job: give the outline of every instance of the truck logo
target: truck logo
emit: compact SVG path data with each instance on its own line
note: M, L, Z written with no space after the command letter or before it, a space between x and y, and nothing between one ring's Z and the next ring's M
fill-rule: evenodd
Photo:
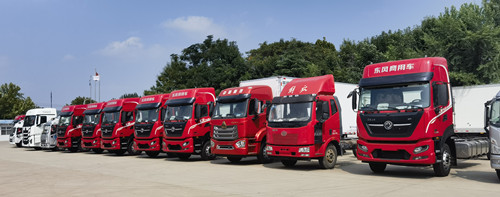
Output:
M293 86L289 89L288 94L293 94L296 86Z
M138 131L142 133L145 131L144 128L142 128Z
M286 131L282 131L281 134L281 136L286 136L287 134L287 132Z
M171 129L171 132L174 133L175 129L174 125Z
M374 74L384 73L391 72L399 71L412 70L414 69L414 63L408 63L410 64L406 64L394 65L388 66L378 67L374 69Z
M302 87L300 93L307 91L307 85L304 85L304 87Z
M386 120L388 121L385 121L383 125L386 130L391 130L392 129L394 124L390 120Z
M226 123L224 122L226 121L223 121L221 127L223 128L221 129L226 129L227 127Z

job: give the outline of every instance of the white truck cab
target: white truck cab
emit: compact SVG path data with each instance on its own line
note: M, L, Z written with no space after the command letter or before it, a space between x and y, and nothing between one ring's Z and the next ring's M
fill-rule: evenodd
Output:
M41 147L45 149L51 149L55 151L58 150L57 143L57 135L56 133L57 129L56 128L58 124L59 120L59 116L58 116L45 123L43 123L43 131L41 137Z
M27 111L25 119L23 125L23 146L28 147L32 147L37 150L41 149L41 136L43 132L43 124L56 117L57 116L57 112L55 108L38 108L36 109L32 109Z
M10 141L10 144L15 145L18 147L22 147L22 138L23 138L22 134L22 130L24 122L24 120L19 120L21 121L16 122L13 127L12 137L12 141Z

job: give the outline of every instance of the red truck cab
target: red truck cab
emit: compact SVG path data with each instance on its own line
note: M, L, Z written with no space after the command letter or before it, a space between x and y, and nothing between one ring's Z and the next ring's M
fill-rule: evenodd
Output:
M353 92L353 109L357 109L358 146L357 151L357 158L364 162L368 162L372 171L376 173L384 172L387 164L408 165L433 165L434 171L437 176L448 176L451 165L456 164L454 136L454 128L453 121L454 117L451 90L446 59L438 57L430 57L372 64L365 67L363 77L359 83L359 107L357 107L357 93Z
M165 130L162 147L164 152L173 153L183 160L187 159L193 154L200 154L202 158L206 160L216 158L210 151L210 135L211 129L209 111L215 100L215 92L214 88L196 88L192 89L177 90L170 93L169 100L165 102L166 108L164 123L164 128Z
M211 123L213 127L211 149L212 153L217 156L226 156L232 162L239 162L243 157L250 156L257 156L260 162L265 163L272 161L267 155L265 150L266 142L266 112L265 107L272 101L272 91L269 86L261 85L251 86L229 88L222 91L217 98L215 106L212 111L212 118Z
M101 129L102 129L101 136L102 140L101 149L104 149L117 155L122 155L127 152L131 155L136 155L141 153L141 151L135 150L133 143L134 133L133 127L135 123L135 108L139 102L139 98L127 98L123 99L120 99L108 101L105 105L103 110L104 112L102 120Z
M61 149L67 148L71 152L75 152L82 148L81 145L81 138L82 134L81 131L83 120L84 114L82 113L86 110L86 105L73 105L71 106L64 106L61 111L60 116L59 122L57 128L57 147Z
M333 96L335 92L334 79L333 75L325 75L316 77L294 79L284 87L279 97L275 97L272 102L269 113L267 129L267 145L266 150L268 155L274 157L279 158L284 165L288 167L296 164L297 160L305 160L318 159L321 168L326 169L334 168L338 155L342 153L340 143L342 132L340 116L340 106L337 98Z
M170 94L161 94L157 95L144 96L140 99L139 103L136 107L136 120L134 128L135 128L135 136L134 141L136 146L136 150L145 151L149 157L157 157L160 152L162 151L161 146L161 139L164 134L163 123L163 119L165 111L164 103L168 100Z
M84 118L82 126L82 142L81 146L84 148L89 149L96 153L102 153L104 149L101 149L101 129L103 109L106 102L102 102L100 103L96 103L88 104L84 112Z

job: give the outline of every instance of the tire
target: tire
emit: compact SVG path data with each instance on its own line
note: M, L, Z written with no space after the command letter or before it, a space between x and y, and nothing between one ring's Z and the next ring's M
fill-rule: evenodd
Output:
M143 151L137 150L134 148L135 142L132 140L134 139L130 140L127 147L127 151L129 155L140 155L142 152Z
M496 173L499 180L500 180L500 170L498 169L496 169Z
M357 147L354 147L352 150L352 152L355 158L356 156L357 158Z
M39 147L34 147L35 150L41 150L43 148Z
M293 159L283 159L285 160L281 160L281 162L284 166L289 167L293 167L297 162L297 160Z
M127 150L121 149L117 150L113 150L112 152L116 154L117 156L121 156L124 155L125 152L127 152Z
M184 153L177 153L177 156L182 160L188 160L191 155L192 154Z
M97 154L101 154L104 150L99 148L95 148L91 150L93 151L93 152Z
M21 143L16 143L16 147L22 147L22 143L20 142Z
M335 166L337 159L337 155L338 153L336 148L333 144L329 144L331 145L328 145L325 151L325 155L323 157L319 158L319 162L320 168L325 169L333 169Z
M386 163L382 163L370 162L369 165L371 170L375 173L383 173L385 170L387 166L387 164Z
M152 158L156 158L160 153L160 151L145 151L145 152L148 156Z
M264 164L273 162L273 159L268 156L266 150L265 151L266 146L266 142L264 140L261 144L260 151L258 155L257 156L257 157L259 161L259 162Z
M242 160L242 157L240 157L228 156L227 159L232 163L237 163Z
M448 145L443 143L441 157L442 162L434 164L433 165L433 169L436 176L441 177L448 176L449 173L451 169L451 165L452 157L450 149Z
M215 155L211 153L210 146L210 140L208 140L204 142L202 147L201 154L201 158L204 160L212 160L216 158L216 156Z
M54 151L59 151L60 150L59 147L56 146L50 150Z

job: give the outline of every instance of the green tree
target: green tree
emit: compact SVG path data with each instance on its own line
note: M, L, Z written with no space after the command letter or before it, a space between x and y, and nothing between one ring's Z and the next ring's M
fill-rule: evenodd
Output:
M123 94L121 97L120 95L120 99L127 98L136 98L141 97L136 93L127 93Z
M86 104L94 103L98 102L88 97L79 96L74 99L73 99L69 105L79 105Z
M21 88L13 83L5 83L0 86L0 118L8 119L12 119L17 115L25 114L28 110L37 107L31 99L30 97L24 98L23 93L20 92Z

